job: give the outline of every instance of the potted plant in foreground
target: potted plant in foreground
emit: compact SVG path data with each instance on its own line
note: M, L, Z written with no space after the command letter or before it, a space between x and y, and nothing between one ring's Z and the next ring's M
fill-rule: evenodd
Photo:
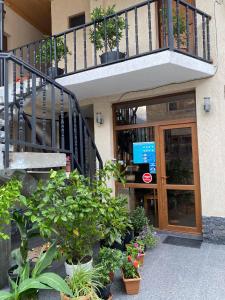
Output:
M57 68L53 65L57 63L59 63L64 56L71 55L71 53L66 45L66 48L65 46L63 37L56 37L56 40L51 37L47 37L47 38L41 41L38 48L36 50L36 63L39 64L41 69L42 69L42 64L46 64L48 67L47 71L47 75L51 77L52 78L54 78L58 76L63 75L64 71L63 69L58 67ZM54 50L56 47L56 58L55 57L55 56ZM55 48L55 40L56 42L56 46Z
M23 268L19 270L18 276L15 282L11 281L10 284L11 288L9 292L0 291L0 300L38 300L38 291L41 289L53 289L57 291L72 295L72 293L70 289L64 280L59 276L57 274L48 272L44 273L44 270L48 268L51 264L55 256L56 252L56 243L53 243L46 253L42 253L38 259L32 271L28 261Z
M101 8L103 7L98 7L93 10L91 14L91 19L95 24L95 28L90 30L90 40L95 46L97 51L110 48L110 52L106 50L100 57L102 64L109 62L108 63L121 59L125 58L125 53L119 52L121 51L114 50L117 46L121 40L123 36L123 31L125 28L125 21L123 17L117 16L107 18L108 16L115 15L116 11L115 9L115 5L109 7L105 9Z
M138 273L139 264L138 260L137 260L130 256L126 256L124 259L124 261L122 269L122 276L123 282L125 286L126 293L130 295L138 294L140 289L140 285L141 279L139 272Z
M71 278L67 278L66 281L68 285L72 292L72 293L73 294L69 295L64 292L61 293L61 300L74 300L72 299L81 300L95 300L100 299L97 295L98 288L102 286L99 280L99 270L94 268L90 269L85 269L80 266L78 266L78 267L74 272L72 277Z
M50 240L54 237L57 238L60 252L66 260L65 265L67 275L71 277L78 264L83 264L83 267L89 269L92 267L92 251L95 243L102 238L102 232L99 220L99 212L101 205L98 198L94 197L92 192L92 188L88 179L78 173L78 171L71 172L68 179L64 170L51 172L49 181L44 183L40 182L38 188L31 198L26 199L25 205L28 209L27 215L31 217L38 225L42 236Z
M98 295L100 299L107 300L113 299L112 298L111 289L112 283L108 270L103 264L98 264L100 265L97 265L100 271L99 280L101 284L102 285L98 288L97 295Z

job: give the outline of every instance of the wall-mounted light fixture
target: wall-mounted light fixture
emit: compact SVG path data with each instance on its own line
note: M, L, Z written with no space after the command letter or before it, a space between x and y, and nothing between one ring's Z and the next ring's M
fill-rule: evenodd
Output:
M206 112L210 112L211 110L211 98L209 97L204 97L204 111Z
M101 112L97 112L96 115L96 122L98 126L100 126L104 124L104 117L102 113Z

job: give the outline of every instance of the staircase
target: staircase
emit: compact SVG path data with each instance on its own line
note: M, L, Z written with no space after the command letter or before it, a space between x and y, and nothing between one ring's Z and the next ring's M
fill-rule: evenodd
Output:
M102 167L102 161L87 124L82 115L76 96L71 92L43 73L14 55L9 53L0 53L0 60L4 67L3 85L0 89L0 170L40 170L64 167L69 164L71 169L77 169L86 176L92 177L97 169Z

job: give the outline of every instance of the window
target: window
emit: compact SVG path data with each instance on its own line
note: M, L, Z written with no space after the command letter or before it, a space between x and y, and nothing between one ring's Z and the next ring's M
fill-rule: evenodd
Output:
M69 28L71 28L83 25L85 24L85 13L83 13L73 16L69 17Z

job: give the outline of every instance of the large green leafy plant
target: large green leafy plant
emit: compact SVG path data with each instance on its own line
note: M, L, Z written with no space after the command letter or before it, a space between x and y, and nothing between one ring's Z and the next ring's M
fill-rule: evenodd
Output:
M25 204L28 209L26 215L30 217L32 221L37 223L40 230L41 235L50 239L55 236L58 240L63 253L69 261L75 262L80 261L85 257L91 255L92 250L94 243L102 237L102 229L99 222L99 212L101 205L97 198L93 197L91 187L89 180L75 171L70 174L68 179L64 170L60 171L52 171L48 182L46 183L40 182L37 190L31 198L26 200Z
M112 196L112 189L108 187L107 183L109 178L116 177L120 177L119 164L107 163L104 168L95 175L97 179L91 181L78 173L76 170L72 172L68 179L64 170L51 172L49 181L45 183L40 182L38 188L31 198L24 199L24 204L28 210L26 214L29 218L39 226L41 235L50 239L55 236L59 241L63 253L69 261L75 263L92 254L92 250L95 243L101 239L106 238L107 242L111 244L116 240L120 241L126 229L129 225L129 217L127 209L127 199Z
M57 291L62 292L72 297L72 291L66 283L61 277L56 274L48 272L44 273L44 272L51 264L55 256L56 252L56 245L57 244L53 243L46 253L42 253L37 261L33 270L31 271L29 262L27 262L23 269L22 268L16 281L17 282L11 281L11 288L10 292L0 291L0 300L29 300L33 299L33 295L36 295L37 291L41 289L53 289Z
M111 6L110 6L105 9L101 7L98 7L93 10L91 14L91 20L96 23L95 24L95 28L91 29L90 32L90 41L94 44L96 45L96 50L101 50L107 45L111 51L117 46L117 42L119 43L123 36L123 31L125 28L125 22L124 18L119 16L115 16L107 18L107 17L116 14L115 5Z

